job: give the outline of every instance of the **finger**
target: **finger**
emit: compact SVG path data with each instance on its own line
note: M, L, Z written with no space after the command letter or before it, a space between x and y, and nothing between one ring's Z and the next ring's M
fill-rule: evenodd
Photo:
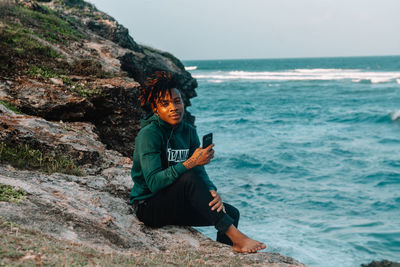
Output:
M212 210L218 210L220 208L221 204L221 202L219 202L215 204L211 209Z
M214 206L215 209L219 209L222 208L223 204L221 201L218 201Z
M226 213L225 206L223 206L223 212Z
M218 201L218 200L214 198L209 204L209 206L214 206Z
M219 212L224 209L224 207L222 203L221 204L220 206L217 210L217 212Z
M212 196L215 197L217 195L216 191L212 190L209 190Z
M211 150L214 146L214 144L210 144L206 149L207 151Z

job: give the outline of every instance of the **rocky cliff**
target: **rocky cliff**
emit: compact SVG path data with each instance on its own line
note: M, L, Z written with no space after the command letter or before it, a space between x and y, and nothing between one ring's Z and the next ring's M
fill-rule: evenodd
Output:
M131 156L134 146L134 139L139 129L139 120L145 114L139 107L137 98L138 87L145 77L157 70L168 70L178 77L178 86L183 95L186 106L190 106L190 98L195 97L197 84L178 59L168 53L140 45L129 35L128 30L108 15L99 11L92 5L80 0L43 0L39 1L23 0L11 1L1 0L0 5L0 227L2 239L0 264L19 264L60 265L64 264L133 265L248 265L271 266L303 266L293 259L278 254L260 253L253 255L239 255L232 253L230 248L212 241L190 227L166 227L159 229L147 228L137 220L126 203L132 184L130 177ZM53 253L51 244L71 253L79 246L92 249L90 253L78 250L79 257L62 258L59 253ZM186 120L193 123L195 119L187 112Z

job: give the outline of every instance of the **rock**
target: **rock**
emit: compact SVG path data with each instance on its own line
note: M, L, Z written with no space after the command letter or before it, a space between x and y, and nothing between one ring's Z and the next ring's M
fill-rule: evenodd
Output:
M122 155L115 151L107 150L104 144L100 142L98 135L94 131L94 126L90 124L81 122L73 122L69 123L59 122L52 122L41 118L25 115L17 115L0 104L0 141L9 144L13 144L18 143L27 144L32 148L37 149L45 153L51 153L61 155L67 155L75 161L78 165L83 166L84 173L95 173L112 166L119 162L126 162L126 160Z
M213 258L215 262L207 262L208 264L221 266L227 257L235 258L236 254L232 252L231 247L213 241L190 227L168 226L156 229L147 227L137 220L136 216L132 214L126 199L112 194L108 190L105 181L114 173L121 171L116 169L103 172L108 178L101 176L79 177L60 174L46 175L35 172L9 170L0 166L0 183L20 188L28 193L25 200L21 203L0 202L0 213L4 219L15 222L21 225L36 229L60 239L69 240L102 251L113 251L122 253L137 252L170 253L174 251L181 251L203 255ZM290 257L286 257L276 253L268 253L263 252L255 254L242 255L253 266L305 266Z
M383 261L372 261L371 263L367 264L361 264L362 267L400 267L400 263L398 263L386 260L381 260Z
M49 79L53 84L62 86L63 84L63 83L62 79L52 78Z
M112 18L108 16L108 19L92 20L87 21L87 27L94 32L99 35L120 45L125 48L138 52L143 52L142 48L137 44L129 34L129 31L123 26L119 24Z
M70 90L66 90L58 86L44 82L31 79L26 80L22 79L17 79L16 85L7 89L8 98L12 98L13 100L24 113L45 118L48 120L56 120L71 121L84 120L88 113L94 112L93 104L85 98L75 94Z

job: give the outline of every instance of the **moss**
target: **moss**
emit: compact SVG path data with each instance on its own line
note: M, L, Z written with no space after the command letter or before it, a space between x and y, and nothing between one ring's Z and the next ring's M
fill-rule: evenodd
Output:
M3 51L0 54L0 71L6 72L11 74L15 74L17 70L22 70L34 62L50 62L54 65L54 58L62 58L61 54L50 47L43 44L33 37L33 31L17 25L8 25L5 27L0 29L0 49Z
M0 201L11 202L18 202L21 200L25 199L26 192L20 189L18 189L9 185L0 184Z
M77 167L72 159L67 156L63 155L54 155L47 153L43 153L39 150L31 148L29 145L25 144L18 143L14 144L7 144L3 142L0 145L0 163L5 163L10 164L15 167L22 169L39 170L48 173L52 173L57 172L75 175L82 175L82 171Z
M30 25L35 26L35 34L53 43L64 43L69 40L78 41L83 39L83 34L78 31L68 20L59 18L57 13L52 10L45 7L40 7L46 12L35 11L21 6L17 7L17 11L18 17L22 18L22 24L28 26Z
M17 114L23 114L16 105L13 104L5 101L0 100L0 104L4 105L7 108Z
M89 97L102 94L102 91L98 89L92 89L86 86L85 83L81 82L75 82L71 80L68 76L62 75L61 78L64 84L67 85L69 90L75 94L82 97Z
M102 91L97 89L93 89L87 88L82 84L78 84L75 86L71 87L72 92L73 92L80 96L85 98L90 97L97 95L101 95L102 93Z
M36 78L40 77L47 78L58 78L59 76L59 74L55 71L52 69L41 66L32 65L32 66L24 73L32 77Z

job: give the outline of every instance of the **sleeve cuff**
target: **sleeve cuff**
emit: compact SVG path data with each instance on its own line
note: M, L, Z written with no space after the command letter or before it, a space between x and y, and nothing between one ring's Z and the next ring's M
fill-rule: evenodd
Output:
M175 165L174 166L175 170L178 175L178 177L187 171L186 167L184 166L182 162L180 162Z
M210 186L209 190L213 190L217 192L217 188L214 186Z

